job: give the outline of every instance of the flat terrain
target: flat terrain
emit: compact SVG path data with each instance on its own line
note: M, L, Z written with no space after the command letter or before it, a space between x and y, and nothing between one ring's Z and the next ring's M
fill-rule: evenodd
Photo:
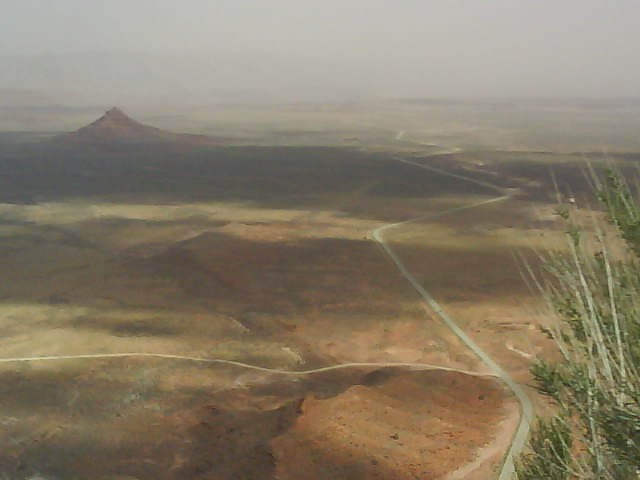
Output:
M562 171L569 192L583 188L580 163L571 155L520 153L518 160L488 147L428 158L439 138L415 135L419 127L402 137L373 120L356 142L350 129L326 130L315 146L307 133L296 146L268 146L266 139L281 143L281 134L271 137L263 130L257 144L184 149L78 149L49 145L7 133L0 156L0 351L3 358L138 352L233 360L274 369L305 370L357 361L381 364L294 377L233 366L154 358L116 358L0 363L0 478L105 479L393 479L491 478L517 421L517 404L493 377L442 371L382 367L386 363L425 363L483 373L485 368L422 303L370 234L378 226L496 197L495 190L394 160L398 153L447 172L472 176L518 192L511 200L392 229L386 237L412 272L485 349L519 380L527 382L530 358L551 348L537 329L539 306L522 278L518 251L536 267L532 249L549 245L557 224L551 212L555 202L549 164ZM348 119L363 113L330 112Z

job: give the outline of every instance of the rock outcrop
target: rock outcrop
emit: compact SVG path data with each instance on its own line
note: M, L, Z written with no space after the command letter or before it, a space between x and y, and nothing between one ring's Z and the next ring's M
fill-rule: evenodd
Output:
M114 107L106 112L103 116L94 122L76 131L61 135L53 139L55 143L61 145L77 145L102 147L115 146L139 146L165 144L174 144L195 145L220 143L221 138L202 135L184 134L174 133L140 123L134 120L118 108Z

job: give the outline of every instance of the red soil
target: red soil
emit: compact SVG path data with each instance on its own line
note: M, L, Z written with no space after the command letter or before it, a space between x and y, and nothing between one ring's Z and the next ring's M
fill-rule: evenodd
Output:
M517 417L517 409L499 384L493 379L472 377L454 373L432 371L428 372L404 372L379 385L357 385L330 399L322 400L311 396L306 398L301 407L302 412L294 426L271 442L276 468L275 478L283 480L329 480L392 479L396 480L439 479L475 460L479 451L493 443L499 443L501 453L510 438L493 438L504 417ZM497 466L495 456L489 455L486 461L478 461L478 467L489 471Z

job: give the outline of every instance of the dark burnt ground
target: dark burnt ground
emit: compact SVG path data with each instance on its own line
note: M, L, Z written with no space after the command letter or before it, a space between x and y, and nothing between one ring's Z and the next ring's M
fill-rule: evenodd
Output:
M4 144L0 154L0 202L26 204L82 198L114 202L175 203L213 201L248 201L265 208L322 208L332 196L345 195L368 184L366 196L372 199L428 199L443 195L493 195L495 191L472 183L426 171L417 171L416 167L394 161L389 154L369 153L347 148L312 147L221 147L193 148L181 151L148 146L144 148L85 149L44 144ZM585 197L593 194L586 159L591 159L594 168L601 176L611 163L626 176L637 176L638 155L619 154L605 158L593 154L559 154L551 152L508 152L490 151L465 153L414 159L448 171L466 175L506 188L520 188L522 197L534 201L556 201L555 189L566 196ZM379 212L342 206L344 214L391 220Z
M82 197L117 201L134 198L138 201L177 203L181 202L225 200L254 202L266 208L279 208L297 206L308 208L321 207L324 199L318 198L348 193L363 185L374 185L368 195L383 198L429 198L444 194L486 194L488 190L463 181L417 172L415 167L398 163L385 154L374 154L349 149L314 147L225 147L177 152L154 148L135 150L101 151L45 145L29 145L4 149L0 154L0 202L26 204Z

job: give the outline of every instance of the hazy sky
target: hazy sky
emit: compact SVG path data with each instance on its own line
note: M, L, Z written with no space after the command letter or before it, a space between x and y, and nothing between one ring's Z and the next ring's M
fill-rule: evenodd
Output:
M443 95L468 93L472 95L640 95L640 0L107 0L0 0L0 55L13 55L89 51L166 51L205 50L266 53L287 56L331 58L374 65L381 78L388 78L388 88L424 89L425 94Z

